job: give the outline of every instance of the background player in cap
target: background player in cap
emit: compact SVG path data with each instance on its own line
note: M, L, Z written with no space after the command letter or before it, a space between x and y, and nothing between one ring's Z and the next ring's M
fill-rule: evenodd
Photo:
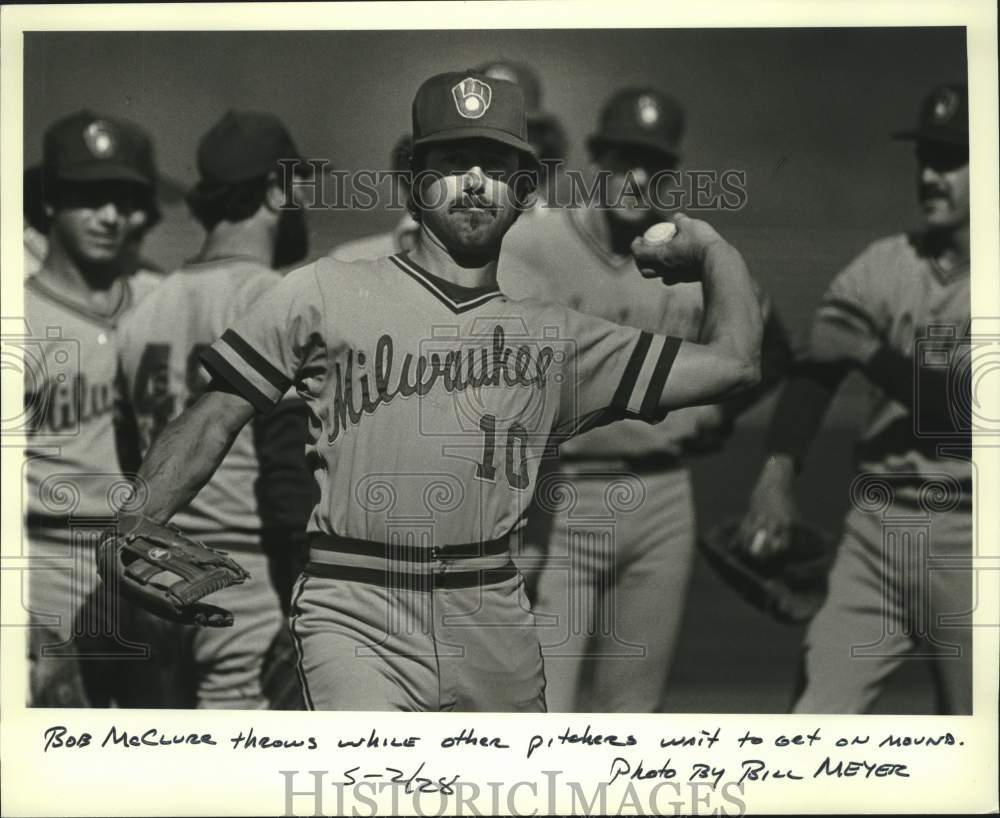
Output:
M568 147L566 133L559 119L542 105L543 93L541 78L533 66L525 62L503 58L482 64L474 70L486 76L513 82L519 85L525 97L525 110L527 126L527 140L532 146L539 159L539 179L536 194L542 204L555 198L555 189L560 179L557 170L559 163L565 160Z
M45 207L45 174L43 166L39 164L25 170L23 188L24 240L24 276L34 275L41 267L47 251L48 218ZM140 272L162 273L158 264L143 254L142 245L147 235L161 221L161 213L156 198L143 204L150 210L136 209L130 216L127 242L118 262L123 276ZM156 182L158 198L165 203L180 199L182 192L178 184L158 174Z
M966 85L946 85L932 91L924 102L917 128L896 135L916 143L917 185L924 224L914 232L882 238L868 247L831 282L815 317L809 342L780 398L769 432L767 458L751 498L742 533L745 547L764 559L790 548L789 529L795 516L794 485L804 457L841 382L852 369L862 372L873 388L870 412L856 449L857 478L851 487L852 503L832 571L827 602L813 620L805 637L801 685L795 712L863 713L873 705L888 677L910 653L930 658L938 688L941 713L971 714L971 623L946 625L969 616L971 600L972 489L968 408L968 337L970 329L968 111ZM919 358L917 343L933 325L941 326L934 342L937 353L953 363L943 369L929 370Z
M659 425L627 421L596 429L563 444L559 463L547 463L528 530L522 570L543 565L534 599L546 660L548 707L553 711L650 712L661 709L693 560L696 527L691 482L684 455L719 448L738 413L775 383L790 355L784 331L765 304L767 319L762 353L763 383L730 405L697 406L674 412ZM608 174L608 202L579 207L534 210L519 222L506 240L500 262L500 284L510 295L556 301L586 313L648 331L666 331L692 341L699 339L704 315L702 291L698 282L666 287L638 275L629 247L649 227L665 217L662 174L677 169L685 116L678 102L654 88L622 88L603 107L598 131L587 140L595 172ZM651 194L660 173L659 199Z
M156 212L155 167L151 142L145 133L132 123L84 110L57 121L46 131L43 143L44 208L49 227L46 255L39 271L25 280L25 314L30 338L38 353L25 375L25 414L28 419L26 531L32 566L28 578L28 607L31 614L31 698L33 705L83 705L82 690L70 640L74 632L74 617L98 578L93 563L93 533L73 525L87 518L112 517L111 498L124 486L115 455L114 405L119 323L158 282L156 275L122 276L122 263L136 214Z
M421 233L414 252L351 265L324 258L293 273L268 292L202 356L216 378L199 400L163 430L139 473L148 487L147 515L163 522L191 500L253 414L268 411L293 384L311 411L307 456L319 484L320 498L310 518L310 562L296 588L292 616L307 704L318 709L542 710L544 681L537 635L510 548L533 491L538 460L550 439L624 417L661 418L666 410L727 395L756 382L761 316L740 254L704 222L677 217L678 234L670 244L635 245L644 266L677 280L701 276L706 294L706 333L702 344L624 327L554 305L509 300L496 286L496 265L504 235L517 216L515 194L525 197L526 173L536 161L525 134L522 94L513 83L464 72L434 76L419 88L413 105L414 169L422 172L412 200Z
M235 614L232 629L197 628L167 622L128 608L136 640L151 640L153 653L149 662L125 661L111 674L116 688L111 693L120 705L257 709L267 704L260 680L265 653L280 631L290 606L291 587L304 562L305 522L313 505L312 480L306 471L302 444L306 431L305 406L292 394L242 429L211 479L174 519L188 533L210 546L231 553L252 575L245 587L218 592L214 599ZM282 278L273 267L302 260L307 250L303 212L279 162L301 156L284 125L273 114L229 110L200 140L197 158L199 181L188 197L190 209L207 234L197 255L169 277L123 324L121 357L127 405L134 417L138 454L145 454L168 422L196 401L209 382L197 355L220 337L227 327Z

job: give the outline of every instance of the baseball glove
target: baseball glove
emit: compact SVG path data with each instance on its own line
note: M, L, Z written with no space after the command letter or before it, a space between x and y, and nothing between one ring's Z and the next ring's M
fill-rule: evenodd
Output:
M97 555L98 572L104 584L138 606L165 619L185 624L215 627L227 627L233 625L233 616L228 610L199 601L215 591L246 581L250 575L244 568L224 554L186 536L177 527L160 525L144 516L122 514L117 530L108 534L100 544Z
M739 543L737 522L728 522L711 530L698 540L699 549L717 574L749 603L774 619L785 624L801 624L810 620L825 601L828 585L828 576L835 552L835 543L829 535L813 527L797 523L792 526L788 548L779 554L765 558L750 556Z

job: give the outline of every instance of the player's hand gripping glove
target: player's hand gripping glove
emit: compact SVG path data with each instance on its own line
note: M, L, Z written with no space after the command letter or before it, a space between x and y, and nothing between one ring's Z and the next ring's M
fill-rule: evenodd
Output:
M781 552L761 558L750 555L742 545L738 522L729 522L712 529L698 540L699 549L719 577L753 606L781 623L801 624L810 620L825 601L828 585L828 576L835 552L835 544L827 534L811 526L795 523L790 527L788 547Z
M244 568L224 554L186 536L178 528L158 524L144 516L123 514L119 518L119 528L105 537L96 551L98 572L104 584L134 604L163 618L185 624L215 627L227 627L233 625L233 615L225 609L201 602L204 597L216 591L245 581L250 575Z

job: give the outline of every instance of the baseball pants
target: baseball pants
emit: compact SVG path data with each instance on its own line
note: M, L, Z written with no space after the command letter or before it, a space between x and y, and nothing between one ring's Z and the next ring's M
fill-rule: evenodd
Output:
M432 578L393 575L361 581L341 566L325 571L311 563L295 587L290 625L299 655L299 671L307 708L317 710L362 710L544 712L544 678L539 644L522 577L504 554L495 571L484 568L475 586L450 586L445 578L450 574L471 575L463 560L435 559L427 563Z
M261 685L261 679L264 657L272 641L285 622L278 595L270 581L267 556L259 552L230 549L229 554L250 572L251 578L242 584L223 589L209 597L210 603L232 611L235 623L229 628L189 628L191 651L197 679L197 706L201 708L224 709L258 709L268 707Z
M895 509L892 519L854 509L850 512L831 574L828 598L808 628L804 642L803 689L793 708L796 713L838 714L865 713L872 707L892 672L908 659L922 658L930 663L939 696L938 709L944 714L972 714L972 591L974 574L968 561L972 553L972 513L966 506L954 510L929 514L918 509Z
M692 567L696 529L693 496L688 472L684 469L634 474L605 465L565 465L559 474L563 494L552 515L547 554L538 582L534 608L544 657L547 683L546 699L549 712L655 712L661 710Z
M98 582L94 558L94 544L82 537L71 545L65 530L41 530L30 530L28 537L28 551L30 566L26 578L29 619L28 656L29 678L29 706L58 707L79 707L87 705L88 700L75 648L72 643L77 615Z

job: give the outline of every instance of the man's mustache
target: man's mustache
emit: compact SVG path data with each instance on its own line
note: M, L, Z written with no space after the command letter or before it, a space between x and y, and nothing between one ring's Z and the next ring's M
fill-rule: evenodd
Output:
M922 185L919 190L920 196L924 198L935 197L940 197L944 198L948 196L948 191L942 188L932 185Z
M493 211L497 210L497 205L488 199L474 194L462 194L455 199L451 207L452 210L463 209L471 209L473 208Z

